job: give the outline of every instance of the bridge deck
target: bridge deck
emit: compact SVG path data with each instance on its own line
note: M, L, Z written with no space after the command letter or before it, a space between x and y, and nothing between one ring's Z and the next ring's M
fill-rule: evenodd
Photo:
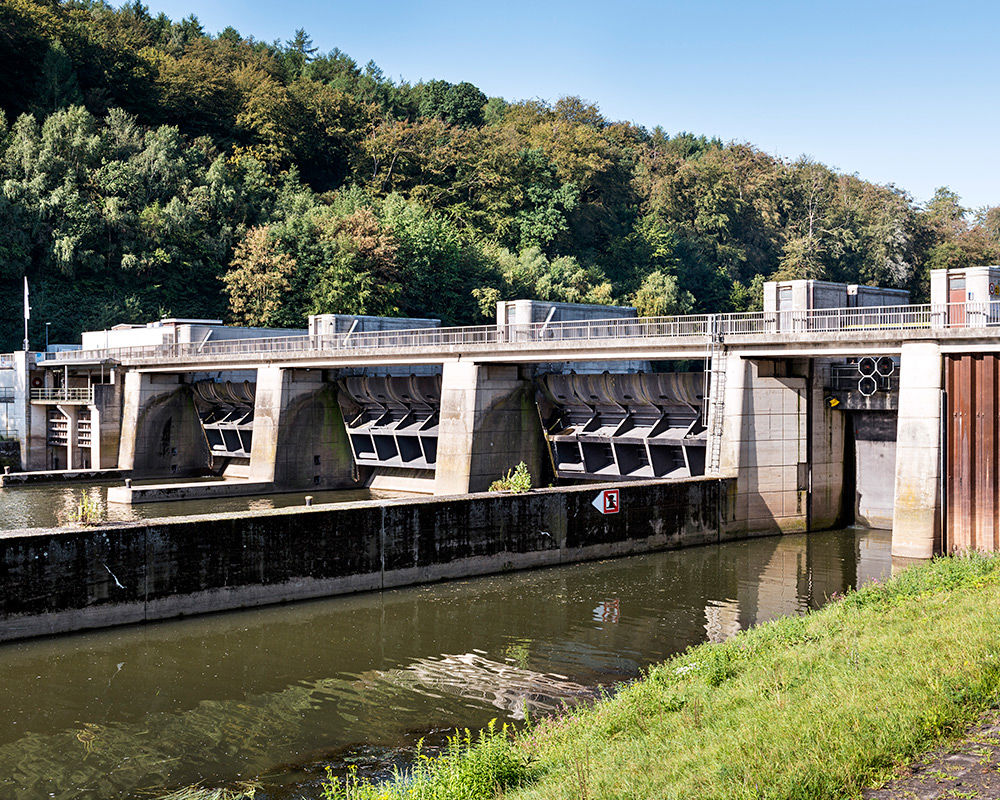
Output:
M713 340L762 356L851 355L862 353L895 353L907 341L936 339L945 350L1000 349L1000 302L745 313L462 327L312 336L294 336L58 352L43 360L43 366L70 366L111 361L149 371L238 368L265 362L315 368L378 365L436 363L459 360L512 363L558 361L690 359L704 357Z

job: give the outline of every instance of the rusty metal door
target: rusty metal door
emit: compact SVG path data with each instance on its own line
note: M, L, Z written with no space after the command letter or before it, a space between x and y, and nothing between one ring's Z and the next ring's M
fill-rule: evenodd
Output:
M992 551L1000 549L1000 515L998 511L998 412L998 378L1000 374L1000 355L986 354L949 355L945 357L945 383L947 395L946 420L946 503L945 552L967 549Z
M961 277L949 277L949 292L948 297L949 309L948 318L950 327L963 327L966 323L966 280L964 276Z

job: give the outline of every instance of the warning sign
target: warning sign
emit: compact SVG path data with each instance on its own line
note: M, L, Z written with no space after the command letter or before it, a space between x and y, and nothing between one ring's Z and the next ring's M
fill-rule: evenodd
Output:
M620 509L619 496L619 489L610 489L600 492L595 498L592 504L597 510L603 514L613 514L618 513Z

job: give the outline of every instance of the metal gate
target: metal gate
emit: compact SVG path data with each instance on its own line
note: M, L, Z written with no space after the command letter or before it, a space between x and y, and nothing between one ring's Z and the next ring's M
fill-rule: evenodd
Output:
M949 355L945 357L945 384L947 395L946 420L946 499L945 548L947 552L965 549L992 551L1000 549L1000 515L998 511L998 379L1000 375L1000 357L994 354Z

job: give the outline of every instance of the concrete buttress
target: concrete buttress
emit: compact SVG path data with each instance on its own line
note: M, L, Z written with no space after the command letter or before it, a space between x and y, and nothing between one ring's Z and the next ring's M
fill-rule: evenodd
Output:
M144 373L132 371L125 374L121 432L118 455L118 469L131 470L136 477L160 477L174 474L183 475L206 468L208 464L208 449L189 386L183 383L179 375Z
M330 489L355 487L352 456L336 393L336 384L324 381L323 371L286 369L266 365L257 370L253 433L249 475L250 481L274 483L276 487L292 489L318 487Z
M491 483L523 460L537 483L541 474L545 449L531 382L522 377L517 366L476 364L471 362L447 362L443 366L440 418L434 488L435 495L449 495L485 491Z

